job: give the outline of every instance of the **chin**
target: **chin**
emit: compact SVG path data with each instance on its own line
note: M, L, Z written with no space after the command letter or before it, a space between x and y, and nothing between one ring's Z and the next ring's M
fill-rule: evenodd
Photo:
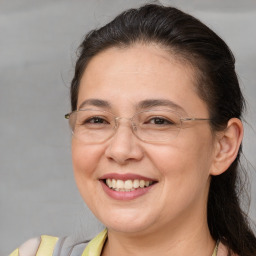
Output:
M152 213L151 215L147 214L146 215L144 211L144 215L137 211L131 210L122 209L122 210L113 211L109 211L106 215L106 210L104 215L99 215L95 213L95 214L100 221L110 230L112 230L116 232L129 233L137 233L142 232L148 229L155 222Z
M105 226L110 230L112 230L119 233L125 233L129 234L140 233L148 229L148 225L145 223L140 223L142 224L136 223L131 223L127 221L123 221L125 222L105 223Z

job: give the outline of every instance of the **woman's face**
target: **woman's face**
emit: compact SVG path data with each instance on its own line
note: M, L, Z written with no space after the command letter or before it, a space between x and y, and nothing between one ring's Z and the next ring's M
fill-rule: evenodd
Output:
M174 140L163 143L151 143L143 142L134 135L130 125L122 121L113 137L102 143L87 144L73 137L72 142L72 155L75 177L78 188L85 202L100 221L111 230L122 232L151 232L160 228L173 228L193 222L199 222L206 218L206 208L210 177L210 172L214 157L214 140L208 121L195 121L188 124L182 129ZM86 69L81 80L78 98L78 109L83 103L83 108L90 108L110 111L116 116L129 118L139 111L154 109L166 109L177 112L183 117L194 117L205 118L209 117L206 104L198 97L194 83L195 72L188 66L174 59L174 57L156 45L138 45L127 48L111 48L99 54L92 59ZM122 181L131 180L125 183L129 186L137 187L138 180L151 181L152 185L130 191L114 191L105 184L105 178L113 179L122 186ZM103 100L105 104L99 104L95 101L87 101L91 99ZM149 104L142 105L146 100Z

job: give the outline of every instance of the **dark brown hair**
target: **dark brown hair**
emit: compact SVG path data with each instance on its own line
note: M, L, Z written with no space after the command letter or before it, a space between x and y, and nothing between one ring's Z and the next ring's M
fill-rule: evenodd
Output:
M212 131L221 130L225 128L229 119L235 117L241 119L244 106L244 99L241 92L235 70L235 60L233 55L229 48L223 40L204 24L197 19L175 8L149 4L137 9L130 9L122 13L109 23L101 28L93 31L87 34L80 47L80 53L76 64L74 77L71 84L71 104L72 110L76 110L80 79L89 61L96 55L102 51L112 47L127 47L139 42L145 44L156 43L168 49L176 55L192 65L196 71L196 76L198 92L199 96L206 102L209 110L211 122ZM256 238L248 223L248 216L242 212L239 200L240 195L239 160L241 152L241 147L238 156L227 171L220 175L212 177L210 187L208 199L208 225L212 236L215 240L219 240L227 246L231 252L237 253L241 256L256 256Z

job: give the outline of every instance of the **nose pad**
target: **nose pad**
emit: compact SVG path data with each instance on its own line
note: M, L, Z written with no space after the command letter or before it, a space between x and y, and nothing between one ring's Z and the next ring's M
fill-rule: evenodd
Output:
M119 119L121 119L117 117L113 120L115 120L114 130L116 131L119 126Z
M120 127L120 120L124 119L125 120L129 121L129 122L131 125L132 130L136 129L136 125L134 124L130 118L116 117L115 120L115 124L114 128L115 130L118 129L119 125Z
M137 129L135 125L131 123L131 119L125 118L119 118L115 120L117 122L114 135L111 139L105 153L108 158L111 159L120 164L124 164L127 163L127 160L138 160L142 158L143 154L142 150L135 140L131 137L136 136L134 133L134 129ZM126 119L129 123L124 124L120 125L119 123L120 119Z
M113 137L119 136L119 129L121 129L121 131L125 126L126 128L124 129L130 129L131 134L135 134L132 132L134 131L134 127L136 128L132 122L131 124L131 119L127 118L120 117L116 117L115 120L114 130L115 130ZM120 122L123 118L127 123L126 124L122 124L122 127L120 127ZM123 133L122 131L120 132Z
M136 123L135 125L132 121L131 126L132 126L132 130L136 136L137 128Z

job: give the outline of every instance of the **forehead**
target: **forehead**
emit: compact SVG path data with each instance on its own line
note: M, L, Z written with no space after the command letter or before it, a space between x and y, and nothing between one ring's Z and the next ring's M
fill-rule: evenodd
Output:
M176 71L180 68L189 76L191 80L194 80L194 70L192 70L192 65L188 65L189 62L184 60L184 58L173 52L173 54L165 48L157 44L138 44L138 43L131 46L123 47L112 47L98 54L91 59L84 73L84 77L89 78L90 75L94 75L93 72L96 71L99 75L99 69L101 76L107 75L108 76L115 75L118 73L122 74L129 73L136 75L143 74L143 75L147 74L158 75L163 74L167 71L169 72L174 66L178 67L174 70Z
M85 100L93 98L109 101L113 106L117 105L121 106L136 105L138 102L149 99L167 99L176 102L179 106L181 102L194 101L201 101L196 91L195 80L195 72L190 66L180 61L175 57L159 46L155 45L133 45L135 46L124 48L111 48L104 51L92 58L83 74L80 84L78 99L78 106Z

